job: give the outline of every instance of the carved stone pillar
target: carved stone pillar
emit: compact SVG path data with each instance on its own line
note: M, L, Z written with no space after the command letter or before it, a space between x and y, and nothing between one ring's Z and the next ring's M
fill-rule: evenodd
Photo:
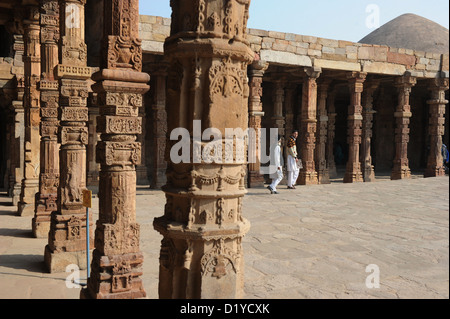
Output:
M409 101L412 88L417 82L416 78L408 75L396 79L395 84L398 90L398 103L396 111L394 115L396 119L395 141L396 147L396 153L393 168L391 175L391 180L407 179L411 177L411 172L409 167L408 152L409 135L410 131L409 127L410 119L412 116L411 109Z
M301 115L302 129L300 133L301 146L300 149L301 159L303 163L303 169L300 171L298 183L301 185L313 185L318 184L318 179L315 167L315 146L316 142L317 120L317 80L322 72L321 68L313 67L315 68L305 68L306 77L303 84L302 107Z
M180 127L184 135L195 136L192 140L187 136L180 143L193 150L193 156L189 156L187 161L178 163L178 158L168 157L167 185L163 188L167 199L164 216L154 219L154 228L164 236L161 247L159 293L160 298L214 299L243 298L244 264L242 239L251 225L243 216L242 206L245 193L246 147L239 141L225 137L225 128L246 130L248 126L248 103L249 89L247 79L247 67L254 57L246 37L246 27L249 14L250 0L236 1L221 0L215 1L170 1L173 10L171 35L165 42L166 55L170 62L168 96L169 132ZM204 136L203 141L197 140L197 129L194 120L201 120L201 129L216 128L216 138L210 142L210 136ZM175 144L172 140L168 145L166 154L173 153L171 149ZM202 159L196 154L203 154Z
M140 226L136 221L136 166L141 163L141 145L137 140L137 135L142 133L142 118L138 116L143 99L141 95L148 91L150 78L147 73L142 73L142 54L141 41L138 37L139 7L139 0L104 1L104 47L101 70L93 75L92 79L97 82L93 86L93 91L97 93L100 115L97 122L98 131L101 135L101 140L97 146L97 160L101 165L99 189L99 218L97 222L95 234L95 248L93 254L91 275L86 289L81 291L81 298L106 299L124 299L146 297L141 277L142 273L143 255L140 251Z
M88 128L89 132L89 142L87 146L87 185L93 192L98 193L100 164L97 163L96 158L96 147L98 142L100 138L100 135L97 131L97 119L99 114L99 110L97 100L97 95L90 93L88 98L89 120Z
M84 41L84 10L85 0L61 0L59 9L61 14L60 63L57 67L56 76L59 80L60 98L60 110L59 114L60 126L58 137L60 144L60 179L57 202L57 210L52 213L48 244L45 249L45 262L49 272L64 272L67 265L76 264L82 269L86 268L86 210L82 205L82 192L86 187L86 145L88 141L88 110L87 106L88 90L88 81L92 70L87 66L87 47ZM91 239L92 232L88 235Z
M283 108L285 100L285 90L286 82L283 80L279 80L275 82L275 89L273 97L274 107L272 122L273 122L272 127L278 129L278 135L283 136L285 135L285 128L286 120L283 113Z
M363 178L364 182L375 182L375 175L374 166L372 165L371 148L372 133L373 123L373 118L376 113L373 109L373 95L379 85L379 81L373 81L368 82L364 90L362 98L363 103L363 108L362 139L360 159L362 164L362 168Z
M154 121L153 125L154 147L155 161L153 167L153 179L150 188L159 189L167 183L166 175L167 163L165 159L165 154L167 134L167 124L166 101L167 66L163 66L156 71L153 75L156 79L156 86L155 90L154 103L152 107Z
M439 78L429 81L431 82L429 88L431 92L431 99L427 101L429 108L430 117L429 122L430 148L427 166L424 177L430 177L445 176L445 170L443 162L442 149L442 143L443 145L442 137L445 132L445 109L448 102L445 98L445 91L449 89L449 78Z
M59 184L59 146L57 137L58 127L59 86L54 76L54 70L58 63L59 19L59 8L57 0L41 0L40 4L41 46L41 65L42 75L39 84L39 88L41 92L41 115L40 132L41 136L40 151L40 168L39 191L36 198L35 216L32 221L32 231L35 238L47 238L50 227L51 213L57 209L56 201Z
M327 161L329 173L329 178L337 178L337 172L334 155L334 146L336 118L337 114L335 110L335 99L336 93L335 88L329 92L327 99L328 113L328 118L327 141Z
M318 181L319 184L330 184L330 178L329 171L327 163L326 154L326 149L328 133L328 123L329 119L327 111L327 102L328 90L331 80L325 80L320 83L318 90L318 112L317 117L319 125L319 128L317 136L317 145L315 157L317 171Z
M361 169L360 154L360 149L362 130L362 122L363 118L361 101L363 89L363 85L366 79L367 73L356 72L348 73L349 87L350 87L351 101L348 112L348 137L349 153L345 176L344 179L344 183L348 183L363 182L363 178Z
M262 86L264 74L269 65L267 62L259 60L253 62L249 68L249 91L250 95L249 98L249 127L255 131L255 144L253 149L256 153L254 157L255 159L255 163L249 163L248 170L248 188L264 187L264 176L260 173L261 165L261 144L260 142L261 138L260 133L262 116L264 116L261 99L263 94L263 90Z
M25 154L24 177L22 181L22 186L20 198L18 205L18 215L23 216L33 216L35 208L35 200L36 194L39 190L40 150L40 136L39 131L40 127L40 93L37 87L41 74L41 48L40 44L39 7L35 6L25 6L25 18L24 22L25 26L24 40L25 46L24 58L25 80L24 108L25 110Z

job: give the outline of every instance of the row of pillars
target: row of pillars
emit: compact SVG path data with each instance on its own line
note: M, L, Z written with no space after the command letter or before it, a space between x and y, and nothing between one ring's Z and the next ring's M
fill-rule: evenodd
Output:
M15 31L23 33L23 50L24 72L23 83L18 83L18 102L23 101L24 125L16 130L24 129L23 176L15 175L22 180L18 204L20 215L29 210L34 212L32 227L35 237L48 237L48 243L44 250L44 260L49 272L62 272L72 263L85 270L87 239L93 247L91 272L86 289L81 290L81 298L140 298L146 295L141 279L143 255L139 248L140 227L136 220L136 167L141 164L142 146L139 140L143 125L139 110L143 105L143 96L149 89L150 76L142 71L143 58L139 30L139 0L105 0L103 46L100 70L92 75L87 63L87 47L85 41L85 0L39 0L39 6L31 2L17 9L14 24L25 26ZM246 162L238 157L232 164L176 164L171 162L166 152L171 146L166 133L180 126L192 131L193 120L203 120L202 126L219 128L225 137L225 127L248 128L248 89L247 68L254 56L246 39L246 27L249 14L250 0L209 2L202 0L195 3L183 1L171 1L173 12L171 36L167 39L165 47L169 68L156 73L157 101L153 108L155 120L155 141L159 146L157 160L156 167L161 175L167 170L164 189L167 199L163 216L154 220L154 228L164 236L161 245L159 297L164 298L239 298L243 296L243 258L242 239L251 225L243 216L242 206L245 189ZM86 186L87 145L94 137L89 135L88 99L91 82L98 106L98 115L94 122L100 138L96 147L96 159L99 165L99 217L94 227L91 214L88 234L86 211L82 204L82 193ZM19 110L14 120L21 122ZM23 100L19 91L23 85Z
M318 68L305 68L305 74L303 85L301 111L297 125L301 128L300 137L300 154L303 164L298 181L299 185L327 184L337 176L333 149L335 134L336 114L334 105L336 91L330 87L332 81L328 78L319 81L322 70ZM348 141L349 151L344 183L371 182L375 180L375 173L371 153L372 130L375 111L373 107L373 96L380 84L380 80L373 79L366 81L368 74L361 72L348 72L347 77L351 98L348 113ZM398 102L395 114L396 121L395 140L396 150L391 179L394 180L410 178L411 174L408 161L409 125L412 114L409 100L412 88L416 85L417 79L408 73L401 77L395 78L395 86L398 92ZM438 78L430 80L431 99L427 102L430 106L429 134L431 147L425 177L433 177L446 175L441 151L445 120L445 107L448 102L445 98L445 92L449 87L448 78ZM279 79L275 84L273 102L274 114L271 119L274 127L278 128L279 135L288 137L293 129L293 96L294 88L285 81ZM269 64L263 61L256 61L250 67L249 76L251 89L249 103L250 118L249 125L256 130L261 128L261 118L264 114L261 100L263 92L262 88L263 76ZM261 163L256 163L249 166L249 187L258 187L263 185L265 179L259 173ZM283 116L283 105L286 110Z

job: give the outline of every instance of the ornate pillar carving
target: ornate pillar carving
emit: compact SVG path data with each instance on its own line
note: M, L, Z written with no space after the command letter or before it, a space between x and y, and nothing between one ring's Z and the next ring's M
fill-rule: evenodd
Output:
M337 172L334 155L334 146L336 118L337 114L335 108L335 101L336 91L334 87L329 93L327 98L328 114L328 118L327 141L327 161L329 173L329 178L337 178Z
M48 244L45 248L44 259L49 272L64 272L67 265L76 264L82 269L86 269L86 210L82 205L82 192L86 187L86 146L88 142L88 110L87 106L88 90L88 80L91 74L91 70L87 65L87 47L84 39L84 8L86 0L60 0L59 5L61 23L60 38L60 63L57 67L56 76L59 81L59 98L60 108L59 117L60 125L58 136L60 147L59 157L60 177L57 202L57 210L52 213ZM92 237L92 231L88 237Z
M101 70L93 75L92 79L97 82L92 87L94 92L98 94L98 100L100 115L97 122L97 128L102 137L97 146L97 160L101 165L99 188L99 218L97 222L95 234L95 249L93 253L91 275L86 289L81 291L81 298L106 299L124 299L146 297L141 277L142 273L143 255L140 249L140 226L136 221L136 166L141 163L141 145L137 140L137 135L142 133L142 119L139 115L139 109L142 105L142 95L149 90L150 75L142 72L142 54L141 41L138 37L139 9L139 0L104 1L104 47Z
M40 146L40 162L39 193L37 194L35 206L35 215L32 221L32 231L35 238L47 238L50 228L51 212L57 210L56 202L59 183L59 146L57 137L58 129L59 85L54 75L55 68L58 64L59 19L59 6L57 0L41 0L40 5L41 49L41 69L42 73L39 88L41 92L41 106L40 113L41 117L40 130L41 139Z
M247 79L247 67L254 57L246 37L246 27L249 14L250 0L230 1L226 0L210 1L170 1L173 10L171 35L165 42L166 55L170 62L167 102L169 116L168 127L169 132L179 127L187 130L192 138L194 131L194 120L201 120L202 131L212 127L222 134L211 143L208 136L202 140L190 139L182 144L196 148L186 164L168 156L174 141L168 143L166 154L168 159L167 184L164 188L167 200L164 216L154 219L154 228L164 236L161 247L159 293L160 298L214 299L243 298L243 267L244 265L242 239L251 226L243 216L242 206L245 189L246 160L244 155L246 147L225 137L225 128L246 130L248 126L248 103L249 89ZM225 151L221 152L219 147L225 144ZM197 152L204 155L202 159L198 158Z
M362 140L361 149L360 160L362 164L362 168L363 178L364 182L375 182L375 175L374 166L372 165L371 148L372 134L373 122L373 118L376 113L373 109L373 95L381 82L374 80L369 81L371 82L366 82L367 84L362 95L363 107Z
M23 27L17 20L17 24L9 31L13 34L14 68L19 72L15 74L16 96L12 102L13 121L14 121L11 134L12 138L12 145L13 150L11 152L12 159L11 166L12 173L10 179L10 183L9 194L12 198L12 205L17 207L20 199L22 181L24 176L24 169L25 159L24 157L25 147L24 143L25 139L25 127L24 106L23 104L25 85L23 65L24 46L23 37Z
M445 98L445 93L449 88L449 78L437 78L430 81L429 89L431 92L431 99L427 101L430 115L429 122L430 148L427 166L424 176L427 177L445 176L445 170L443 162L442 149L442 143L443 145L442 137L445 132L445 109L448 102Z
M22 216L34 216L36 194L39 190L40 152L40 136L39 131L40 127L40 94L37 85L41 75L41 51L40 44L39 7L30 5L24 8L25 19L24 22L25 27L24 38L25 49L24 56L25 84L24 104L25 114L25 152L24 177L22 181L20 200L18 204L18 214Z
M363 85L366 79L367 73L357 72L352 72L347 75L351 97L351 101L348 112L348 137L349 153L345 176L344 179L344 183L348 183L363 182L360 158L360 149L362 130L362 119L363 121L361 100L363 89Z
M286 120L284 116L283 108L285 100L285 90L286 82L283 78L275 82L275 89L273 97L274 106L274 110L272 119L273 123L273 128L278 128L278 135L283 136L285 135L285 128Z
M327 111L327 103L328 89L332 80L327 79L322 81L319 85L318 92L318 112L317 117L319 125L319 130L317 136L317 145L315 157L317 171L318 181L319 184L330 184L330 178L326 155L326 149L328 133L328 123L329 119Z
M305 68L306 76L303 85L302 107L301 114L302 129L300 133L301 146L300 149L301 159L303 163L303 169L300 171L298 183L301 185L313 185L318 184L318 179L315 167L315 149L317 125L317 80L322 72L321 68L313 67L315 68Z
M404 76L396 79L395 84L398 90L398 103L396 111L394 115L396 119L395 142L396 146L396 153L393 168L391 175L391 180L407 179L411 177L411 172L409 167L408 152L409 135L410 131L409 127L410 119L412 116L411 109L409 101L412 88L417 82L416 78L409 75Z
M93 192L98 193L100 164L97 163L96 158L96 146L100 139L100 135L97 131L97 119L99 114L99 110L97 100L97 94L93 93L90 93L88 98L89 120L88 128L89 132L89 142L87 146L87 185L89 189L93 190Z
M164 65L158 69L152 74L156 79L156 86L155 90L154 103L152 107L154 123L153 128L155 159L153 167L153 179L151 184L151 188L159 189L167 183L166 175L167 163L165 159L166 139L168 138L167 131L166 95L167 71L168 65Z
M248 69L249 71L249 94L250 92L249 101L249 127L255 131L255 141L256 145L253 149L256 153L254 157L256 159L255 163L249 163L248 170L248 188L264 187L264 176L260 173L261 165L260 158L261 160L261 146L260 142L261 138L260 133L262 116L264 116L261 98L262 100L263 90L262 86L264 73L268 69L269 65L267 62L260 60L253 62Z

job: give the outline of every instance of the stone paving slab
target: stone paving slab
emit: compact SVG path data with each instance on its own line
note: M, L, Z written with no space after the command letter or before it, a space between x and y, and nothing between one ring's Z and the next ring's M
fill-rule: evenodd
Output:
M449 298L449 177L425 179L421 178L399 181L380 179L373 183L355 184L334 183L330 185L300 186L295 190L288 190L283 186L279 187L280 195L269 195L266 189L251 189L244 202L244 215L251 221L252 227L243 242L245 261L245 292L248 299L380 298ZM67 289L65 282L68 273L48 274L44 270L43 254L47 239L35 239L31 237L31 218L14 216L15 208L9 205L10 199L3 196L0 200L0 298L35 298L68 299L79 298L79 289ZM143 279L148 298L157 299L160 242L162 238L152 227L153 219L162 215L165 200L163 192L137 188L137 219L141 226L141 246L145 259ZM366 266L376 264L380 270L380 289L370 289L366 288ZM98 210L93 208L94 218L98 218ZM93 207L97 207L99 201L94 198Z

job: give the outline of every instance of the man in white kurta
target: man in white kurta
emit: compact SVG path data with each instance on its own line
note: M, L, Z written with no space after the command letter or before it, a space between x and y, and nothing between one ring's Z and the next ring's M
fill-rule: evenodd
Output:
M278 194L277 187L283 178L283 170L284 162L281 150L282 141L282 137L279 135L277 143L271 146L271 153L270 151L271 161L270 163L271 167L271 171L277 170L271 174L272 181L271 185L267 187L271 192L271 194Z
M288 185L288 189L295 189L295 185L297 180L299 176L299 172L301 167L301 162L299 162L298 154L297 152L296 141L298 137L298 131L294 131L287 142L287 154L288 152L287 165L288 176L287 181Z

